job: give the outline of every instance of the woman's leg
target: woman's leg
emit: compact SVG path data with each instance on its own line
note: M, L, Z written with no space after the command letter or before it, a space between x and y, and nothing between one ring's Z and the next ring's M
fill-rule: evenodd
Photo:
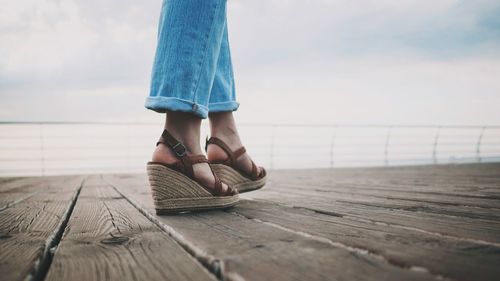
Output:
M169 133L186 147L188 155L198 155L203 154L200 143L200 133L201 119L191 113L182 112L168 111L165 124L165 128ZM200 163L192 166L196 180L204 186L213 188L215 184L215 180L211 171L207 163ZM178 159L172 150L162 143L160 143L154 150L152 158L152 162L171 164L179 160ZM224 191L228 187L223 183Z
M151 88L150 96L146 99L146 108L162 113L167 113L165 127L172 135L186 146L188 155L202 154L200 146L200 130L201 118L208 117L208 102L215 74L225 28L226 16L226 0L165 0L163 3L158 32L158 44L152 73ZM193 166L195 178L202 184L208 187L213 187L215 180L208 164L200 163ZM174 153L165 144L159 144L153 152L152 161L168 164L175 163L178 159Z
M146 100L146 108L162 113L169 111L177 111L190 112L202 118L207 118L209 99L216 72L219 55L225 32L226 18L226 0L164 0L159 24L157 48L152 73L150 96Z
M227 144L232 151L235 151L243 146L241 139L239 135L233 114L230 110L229 112L215 112L209 114L211 136L219 138ZM212 161L225 160L228 156L220 146L216 145L208 145L207 150L207 158ZM236 165L249 174L252 172L252 160L247 152L236 160ZM260 167L257 167L259 174L260 172Z
M243 146L237 130L236 123L232 111L238 110L239 104L236 100L235 86L231 56L228 37L227 22L226 20L216 72L209 101L209 115L211 136L219 138L223 141L234 151ZM207 156L209 160L223 160L227 158L226 154L218 145L209 145L207 149ZM237 165L243 170L249 173L252 171L252 161L247 152L237 160Z
M223 37L221 41L221 46L213 83L209 100L209 112L224 112L233 111L238 110L239 104L236 100L236 96L232 62L228 38L227 19L224 28Z

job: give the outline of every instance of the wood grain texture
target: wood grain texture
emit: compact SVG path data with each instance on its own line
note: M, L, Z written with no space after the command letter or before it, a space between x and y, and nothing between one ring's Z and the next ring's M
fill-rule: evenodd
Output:
M273 183L281 185L294 185L307 183L307 187L322 190L332 188L341 192L353 190L357 192L381 196L386 195L405 198L409 197L414 200L431 200L437 203L452 204L466 203L472 206L497 208L500 203L500 164L477 164L473 165L441 166L427 166L392 168L381 168L317 170L296 171L292 173L288 171L277 171L273 173Z
M67 177L62 177L58 176L54 177L31 177L21 178L17 177L13 178L0 178L0 211L1 211L30 197L38 193L43 193L48 192L50 188L54 183L59 184L70 179Z
M273 178L274 182L284 184L288 183L307 182L311 185L318 185L341 184L345 183L351 185L351 187L373 188L386 187L398 190L431 191L451 195L449 194L479 195L483 194L488 195L493 195L489 192L499 193L500 189L499 183L500 179L499 171L500 169L500 164L497 163L487 164L448 165L428 166L417 166L382 168L328 169L283 171L273 171Z
M371 188L362 187L356 184L338 184L332 183L328 185L315 185L305 182L299 182L294 184L272 184L276 187L282 187L288 189L292 189L312 191L335 195L356 195L374 198L408 200L426 203L433 203L445 205L452 205L467 206L491 209L500 209L500 198L492 195L475 195L470 191L468 195L458 194L454 190L447 194L440 192L424 192L416 190L418 188L413 188L402 186L398 190L370 187Z
M214 274L229 280L500 280L500 164L479 164L475 165L460 165L278 171L270 171L269 183L263 190L242 195L242 203L228 210L181 214L176 216L155 216L149 186L145 175L86 175L82 190L78 193L83 177L75 176L18 178L0 178L0 280L24 280L40 269L41 257L47 257L47 240L55 240L56 249L53 260L46 263L48 270L45 280L214 280ZM53 237L56 230L65 231L62 239Z
M282 171L273 173L272 181L264 191L249 196L278 202L292 206L309 208L324 212L338 213L372 221L419 229L426 231L495 243L500 241L499 199L495 195L477 194L478 189L497 189L500 184L500 164L480 164L472 165L390 168L319 170L290 172ZM385 184L392 184L396 181L404 183L406 175L408 184L391 186L392 190L382 190L378 187L371 187L369 182L376 181L378 185ZM463 188L467 186L458 195L455 187ZM418 179L418 184L411 185L413 179ZM443 188L444 183L448 183L452 188ZM426 186L426 191L419 190L421 186ZM475 182L475 188L470 188L471 182ZM364 182L362 186L358 186L360 182ZM463 194L467 189L469 193ZM306 196L308 200L302 200Z
M477 219L500 221L500 212L495 212L496 208L472 206L465 202L461 202L459 198L451 202L446 203L420 199L409 194L404 197L397 197L391 194L386 195L382 195L375 193L360 193L357 189L353 188L346 190L340 191L335 187L323 187L319 188L314 186L300 185L276 184L270 184L271 189L268 190L292 192L305 193L312 193L330 198L335 201L369 205L401 210L414 211L437 214Z
M214 280L214 277L210 274L167 235L139 212L109 186L103 185L101 178L92 176L88 178L81 192L63 238L56 252L49 271L46 280Z
M234 214L229 210L186 214L175 216L155 216L158 221L172 228L184 238L206 253L221 261L223 276L239 276L247 280L425 280L436 280L435 276L424 272L417 272L396 266L370 255L347 249L323 240L305 236L295 231L284 229L255 220L247 218ZM128 197L142 205L149 213L154 214L149 190L144 188L144 178L136 179L115 177L108 179L114 186Z
M433 274L456 280L497 280L500 275L500 248L493 246L461 241L412 231L407 229L393 228L361 221L353 220L349 218L318 213L311 210L288 207L271 202L265 202L258 200L243 200L233 211L246 217L276 224L313 235L323 237L335 242L380 256L393 264L407 268L418 268L427 270Z
M324 213L333 213L359 220L365 220L375 223L383 224L394 227L401 227L414 229L423 232L428 232L460 238L484 241L485 243L500 244L500 224L498 221L475 219L451 216L447 216L439 214L418 212L418 210L396 210L376 205L361 204L354 202L339 201L327 195L283 189L273 189L271 185L269 189L259 194L251 195L252 197L273 202L279 202L286 205L314 210Z
M18 188L30 186L44 180L40 177L11 177L1 178L0 176L0 192L12 191Z
M0 275L3 280L24 280L28 275L33 274L38 265L43 254L48 240L60 227L62 222L62 217L81 183L81 178L74 177L70 179L56 178L50 179L51 185L42 192L37 193L29 198L0 212Z

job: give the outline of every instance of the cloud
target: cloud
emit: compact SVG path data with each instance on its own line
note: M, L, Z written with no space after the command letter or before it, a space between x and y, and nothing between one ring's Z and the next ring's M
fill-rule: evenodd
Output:
M379 1L275 0L229 0L228 5L230 38L239 96L242 103L238 116L242 122L445 123L465 124L499 123L500 115L493 105L499 103L500 78L500 4L496 1L421 0L409 1L383 0ZM87 1L26 0L21 2L3 1L0 16L0 120L62 121L79 120L149 120L158 116L145 110L143 104L148 88L149 77L156 43L156 31L161 1L145 1L140 4L133 0ZM258 108L263 112L255 117L254 108ZM283 114L273 114L277 110Z

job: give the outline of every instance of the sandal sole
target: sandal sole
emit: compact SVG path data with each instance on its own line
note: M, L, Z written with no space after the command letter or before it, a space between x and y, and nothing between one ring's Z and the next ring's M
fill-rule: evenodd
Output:
M243 193L252 191L260 189L264 186L267 180L267 175L260 179L253 181L247 178L231 167L223 164L210 164L213 170L220 179L224 183L237 189L239 193Z
M225 196L214 196L199 184L185 175L160 164L147 164L147 172L151 188L154 206L157 214L172 214L189 211L194 211L209 210L227 208L235 205L239 200L239 195Z

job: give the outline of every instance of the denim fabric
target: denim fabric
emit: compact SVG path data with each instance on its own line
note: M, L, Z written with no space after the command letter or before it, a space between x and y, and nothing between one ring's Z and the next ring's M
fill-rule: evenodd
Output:
M146 101L146 108L162 113L168 111L180 111L191 112L202 118L206 118L209 112L232 111L236 110L240 104L236 100L232 65L228 37L226 14L226 0L164 0L162 7L158 32L158 41L152 73L150 94Z

